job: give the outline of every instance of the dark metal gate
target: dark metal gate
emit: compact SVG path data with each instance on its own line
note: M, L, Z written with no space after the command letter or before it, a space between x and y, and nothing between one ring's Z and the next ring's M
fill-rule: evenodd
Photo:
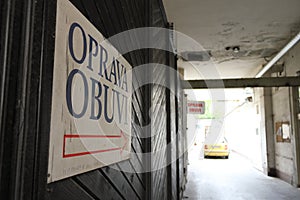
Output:
M176 95L167 88L159 85L151 84L142 87L135 91L132 98L132 151L141 153L152 152L174 141L164 152L156 156L136 156L127 161L115 164L116 170L110 167L105 167L48 184L47 179L48 154L52 89L56 9L56 1L38 0L34 1L24 0L1 1L1 22L0 58L1 65L0 72L1 76L0 91L1 95L0 104L0 198L5 199L116 199L181 199L184 185L184 158L183 154L185 137L181 126L182 116L182 92L175 74L168 73L157 65L152 70L145 73L145 77L153 80L158 79L175 85ZM79 0L70 0L103 35L107 38L123 31L135 28L151 26L166 28L170 28L165 16L161 0L91 0L87 1ZM173 53L156 49L139 49L123 55L133 67L151 62L170 66L176 70L176 58ZM152 171L158 163L174 161L162 168ZM131 173L123 172L124 167L136 172L150 170L144 173ZM167 35L165 38L160 38L165 44L169 44L170 39ZM142 134L155 135L150 138L142 138ZM144 126L149 128L143 129L139 128Z

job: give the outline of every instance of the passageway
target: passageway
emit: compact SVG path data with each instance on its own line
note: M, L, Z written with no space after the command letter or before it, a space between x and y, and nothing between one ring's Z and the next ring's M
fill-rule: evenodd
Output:
M269 177L265 175L260 171L253 167L251 163L237 153L231 152L230 159L217 159L213 158L207 159L190 159L188 167L188 180L184 196L185 199L194 200L238 200L242 199L249 200L296 200L300 199L300 190L277 178ZM197 152L197 148L194 148L189 154L199 155Z
M180 0L56 0L52 1L42 0L0 0L0 9L0 200L101 200L105 199L124 200L181 200L185 197L190 199L219 200L250 199L261 200L300 199L300 0L262 0L243 1L237 0L218 1ZM221 156L225 159L203 158L209 156ZM186 153L191 146L195 150Z

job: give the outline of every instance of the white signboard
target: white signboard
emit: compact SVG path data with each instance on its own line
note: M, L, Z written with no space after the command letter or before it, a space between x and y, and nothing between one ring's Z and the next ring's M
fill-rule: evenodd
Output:
M203 101L188 101L187 105L188 109L188 114L204 114L205 112L205 102Z
M69 1L63 0L58 0L57 9L57 17L55 47L54 72L50 138L48 176L48 182L52 182L58 180L118 162L129 158L131 143L131 100L132 80L131 67L125 59L118 52L102 35Z

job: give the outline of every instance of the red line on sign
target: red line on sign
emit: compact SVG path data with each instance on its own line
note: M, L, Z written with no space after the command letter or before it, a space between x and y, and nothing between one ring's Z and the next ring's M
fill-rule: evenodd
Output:
M65 134L63 140L63 158L66 158L80 156L91 154L101 153L106 152L120 150L122 150L122 147L108 149L98 150L82 152L67 154L66 155L65 149L66 143L66 139L71 138L120 138L122 137L121 133L120 135L92 135L72 134Z
M119 138L122 136L120 135L84 135L80 134L82 135L74 134L68 134L64 135L64 138Z
M91 154L102 153L104 152L115 151L123 149L120 147L116 148L108 149L100 150L92 151L82 152L70 154L64 154L63 157L64 158L74 157L79 156Z
M65 154L65 140L66 138L64 136L63 141L63 155L62 155L64 158Z

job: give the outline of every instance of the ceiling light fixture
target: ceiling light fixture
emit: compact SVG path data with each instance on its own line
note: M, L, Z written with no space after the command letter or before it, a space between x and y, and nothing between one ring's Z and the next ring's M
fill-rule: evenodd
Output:
M240 50L239 46L235 46L233 47L232 48L232 49L234 53L238 53Z
M225 47L225 50L227 51L231 50L235 53L238 53L240 51L240 47L238 46L229 46Z

